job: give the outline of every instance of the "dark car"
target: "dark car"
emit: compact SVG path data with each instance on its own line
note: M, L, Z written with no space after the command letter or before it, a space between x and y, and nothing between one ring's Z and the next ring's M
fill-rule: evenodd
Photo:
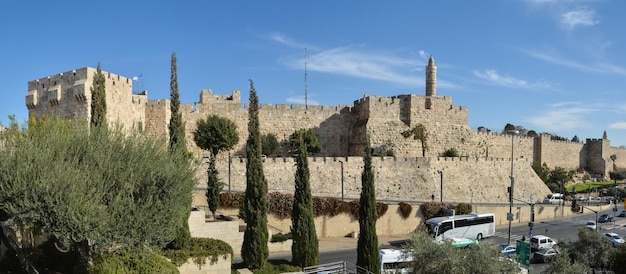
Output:
M607 214L603 214L598 218L598 222L601 223L611 222L613 221L613 217Z
M621 217L626 217L626 210L622 210L618 216Z
M533 255L533 261L542 263L549 262L555 258L556 256L560 254L561 253L557 250L553 248L544 248L537 250Z

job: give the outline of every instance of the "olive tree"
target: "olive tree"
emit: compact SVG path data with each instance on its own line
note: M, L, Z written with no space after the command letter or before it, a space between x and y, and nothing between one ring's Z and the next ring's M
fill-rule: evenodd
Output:
M196 183L194 167L182 153L169 153L167 140L122 131L119 127L109 130L100 127L90 129L87 123L83 123L53 119L44 119L38 122L31 121L27 129L12 127L4 132L0 149L0 208L19 229L31 230L49 237L54 241L59 249L77 251L83 261L89 261L94 255L119 249L149 246L162 247L174 239L180 221L189 213L192 199L192 191Z
M436 242L424 229L419 229L412 233L408 243L405 247L406 253L414 259L410 264L410 266L415 274L440 273L473 273L477 274L506 273L519 273L519 269L515 262L506 259L501 256L497 247L486 244L481 244L479 248L458 248L447 242Z

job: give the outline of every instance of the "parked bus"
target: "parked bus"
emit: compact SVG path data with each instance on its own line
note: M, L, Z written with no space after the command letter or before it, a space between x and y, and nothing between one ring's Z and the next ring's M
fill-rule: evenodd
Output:
M380 265L380 273L384 274L388 274L395 273L399 274L412 273L410 265L413 259L410 253L407 253L402 250L385 248L379 249Z
M560 204L563 202L564 196L563 194L559 193L553 193L547 195L543 202L545 204Z
M443 241L450 238L460 238L481 239L493 236L495 233L495 214L491 213L474 213L472 214L430 218L426 222L426 226L430 235L432 235L435 241Z

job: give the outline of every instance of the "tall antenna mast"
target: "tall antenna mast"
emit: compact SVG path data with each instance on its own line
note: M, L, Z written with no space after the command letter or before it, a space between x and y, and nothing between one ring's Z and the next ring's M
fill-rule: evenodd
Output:
M304 69L305 67L304 74L304 88L305 106L305 110L309 109L308 108L307 88L307 48L305 48L304 51Z

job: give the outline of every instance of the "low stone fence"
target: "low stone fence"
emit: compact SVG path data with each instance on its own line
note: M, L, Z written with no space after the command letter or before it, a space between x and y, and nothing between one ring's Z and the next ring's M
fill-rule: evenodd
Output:
M194 262L191 258L187 260L188 261L177 268L181 274L226 274L231 273L232 259L230 254L219 255L217 262L211 263L211 258L206 258L203 265L199 265Z

